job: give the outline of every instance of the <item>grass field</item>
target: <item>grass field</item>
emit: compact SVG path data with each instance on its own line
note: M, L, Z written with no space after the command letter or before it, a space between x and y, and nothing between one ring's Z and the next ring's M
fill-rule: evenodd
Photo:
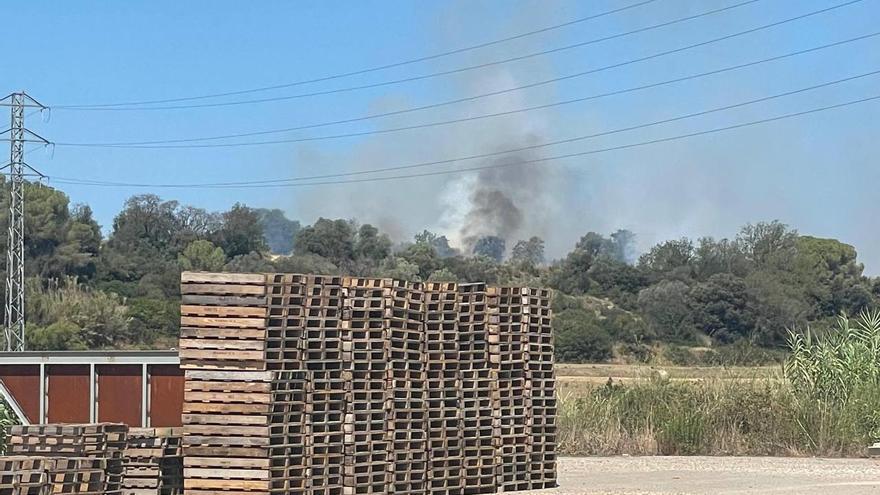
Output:
M623 384L660 377L664 377L672 381L694 381L717 380L748 381L779 380L782 376L781 366L741 367L706 367L660 366L613 364L576 364L560 363L556 365L557 385L560 396L584 396L599 385L605 385L610 381L615 384Z
M559 399L559 440L561 453L568 455L714 455L861 456L875 433L880 413L880 395L873 389L857 392L851 401L839 405L811 400L794 392L779 366L745 367L690 367L602 364L557 364L557 390Z

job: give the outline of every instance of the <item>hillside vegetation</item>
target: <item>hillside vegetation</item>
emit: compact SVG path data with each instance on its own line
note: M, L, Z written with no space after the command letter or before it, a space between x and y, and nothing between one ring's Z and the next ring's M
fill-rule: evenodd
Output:
M623 230L604 235L588 231L562 259L547 260L542 239L532 236L519 240L488 236L469 240L467 247L455 249L445 237L424 230L408 242L396 242L374 226L344 219L320 219L310 226L287 219L281 211L254 209L239 204L224 212L210 212L150 195L132 196L103 235L87 205L71 206L62 191L28 184L26 218L29 346L33 349L160 348L176 345L180 270L271 271L351 274L421 280L475 281L553 287L558 359L569 362L662 360L682 364L728 362L743 364L779 359L773 350L784 346L788 329L827 322L842 313L855 314L876 305L880 284L864 275L855 248L835 240L804 236L778 221L745 226L733 239L678 239L662 242L636 258L633 233ZM0 229L5 229L5 183L0 198Z

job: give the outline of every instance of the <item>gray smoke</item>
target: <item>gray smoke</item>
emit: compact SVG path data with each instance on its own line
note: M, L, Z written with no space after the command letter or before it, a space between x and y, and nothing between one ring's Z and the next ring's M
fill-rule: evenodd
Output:
M498 167L482 170L477 174L469 189L469 208L466 212L459 230L459 237L465 252L470 252L478 238L491 235L503 238L509 247L527 233L523 232L526 225L533 223L532 212L540 211L547 198L547 191L542 188L542 173L526 163L537 156L533 153L516 153L491 160L486 165ZM517 143L507 147L507 149L519 147L526 143Z

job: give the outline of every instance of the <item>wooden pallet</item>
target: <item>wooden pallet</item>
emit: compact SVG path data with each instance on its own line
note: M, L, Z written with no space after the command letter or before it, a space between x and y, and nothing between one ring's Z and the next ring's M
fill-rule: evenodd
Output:
M482 283L464 284L445 283L411 284L391 279L288 274L220 274L186 273L182 278L182 352L188 364L184 409L185 490L194 495L331 495L386 493L475 494L555 486L555 384L548 290L513 287L491 288ZM144 479L155 474L155 470L143 469ZM154 484L146 483L138 489L154 489Z

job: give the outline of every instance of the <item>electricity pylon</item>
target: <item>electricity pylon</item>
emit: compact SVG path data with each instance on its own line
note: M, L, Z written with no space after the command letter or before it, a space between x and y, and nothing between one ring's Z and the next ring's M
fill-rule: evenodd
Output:
M8 170L10 185L6 273L6 293L4 339L6 351L23 351L25 347L25 296L24 217L25 205L24 190L25 176L44 177L41 173L24 162L25 146L29 142L47 145L48 141L24 127L25 109L30 108L41 110L47 108L23 92L11 94L0 101L0 106L7 106L11 108L11 124L9 129L0 133L3 139L10 141L10 162L1 168L0 171Z

